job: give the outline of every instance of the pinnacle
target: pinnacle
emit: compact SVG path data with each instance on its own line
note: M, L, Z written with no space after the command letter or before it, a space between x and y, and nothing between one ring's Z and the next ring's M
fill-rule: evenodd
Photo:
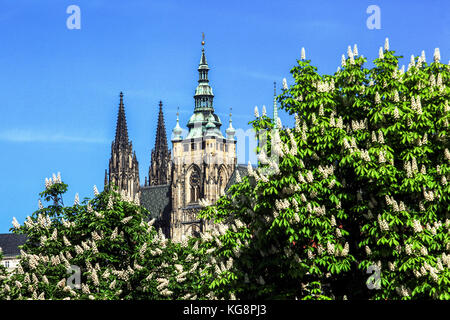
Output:
M120 100L118 113L117 120L116 129L115 144L123 145L127 145L129 143L127 126L124 106L123 99L123 94L124 93L120 92Z

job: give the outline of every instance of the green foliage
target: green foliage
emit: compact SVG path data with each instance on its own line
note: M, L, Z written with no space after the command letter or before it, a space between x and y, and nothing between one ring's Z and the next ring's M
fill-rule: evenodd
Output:
M98 195L92 200L85 199L81 205L76 198L74 206L63 207L62 196L68 187L58 177L48 183L41 196L52 204L47 207L43 207L28 217L23 226L13 228L13 232L26 234L29 238L21 250L21 259L18 267L7 280L8 286L3 292L8 299L176 299L207 295L208 288L203 284L199 269L205 259L198 245L192 242L174 243L166 238L152 226L154 221L147 221L149 212L132 201L127 197L112 190L107 190ZM79 286L74 278L77 268L80 272Z
M343 57L342 68L333 75L319 75L310 60L302 59L290 70L295 84L285 87L278 99L282 108L295 117L295 128L274 126L274 120L264 115L250 122L257 133L270 132L266 144L258 146L258 169L249 166L247 174L213 205L205 207L199 216L207 222L203 236L176 243L167 239L147 221L148 212L123 194L107 190L80 204L77 197L74 206L64 206L62 196L68 187L57 177L46 181L46 189L39 195L50 204L40 208L13 232L28 234L28 241L23 247L19 267L8 277L0 265L0 298L13 299L275 299L449 299L450 265L449 213L450 209L450 148L448 139L450 66L440 63L438 51L433 62L428 65L422 57L412 59L407 72L398 69L398 56L386 46L370 70L365 67L366 59L349 48L347 60ZM81 288L72 287L67 269L75 265L81 269Z
M233 221L240 221L241 227L228 228L220 238L222 245L220 251L223 258L234 257L234 264L227 279L215 282L220 286L219 293L234 292L241 298L354 299L449 299L449 189L450 159L448 136L450 67L437 60L429 65L421 58L415 59L406 73L398 70L398 56L387 48L381 51L373 69L364 68L366 59L353 53L349 47L349 57L343 60L343 68L333 75L319 75L309 60L298 60L291 73L295 82L278 97L282 107L297 119L294 129L284 128L274 133L268 149L280 157L278 163L261 161L258 170L249 169L249 174L215 205L204 211L202 216L233 226ZM366 282L369 277L368 269L375 269L380 289L371 289ZM271 127L264 116L251 122L257 132ZM275 174L265 174L262 169L275 168Z

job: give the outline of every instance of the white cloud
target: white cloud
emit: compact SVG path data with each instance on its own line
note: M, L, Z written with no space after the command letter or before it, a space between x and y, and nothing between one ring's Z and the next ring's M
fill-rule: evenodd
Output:
M97 143L106 143L107 141L105 138L100 138L96 135L86 136L57 132L51 132L35 131L28 129L11 129L0 132L0 140L4 141L13 142L54 142L59 143L64 142Z

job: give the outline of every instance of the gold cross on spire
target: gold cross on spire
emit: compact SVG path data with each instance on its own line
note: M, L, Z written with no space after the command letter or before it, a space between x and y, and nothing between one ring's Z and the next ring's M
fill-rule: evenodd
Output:
M203 31L202 34L202 45L206 44L205 43L204 39L205 41L205 35Z

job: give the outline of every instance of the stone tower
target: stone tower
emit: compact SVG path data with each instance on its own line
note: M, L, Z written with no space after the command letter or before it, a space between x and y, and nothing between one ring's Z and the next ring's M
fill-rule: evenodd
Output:
M148 181L148 185L152 186L155 185L163 185L170 184L171 158L170 152L168 148L166 132L163 113L162 108L162 100L159 103L159 111L157 128L154 148L151 153L151 163L149 169Z
M123 100L123 93L120 91L120 100L117 120L115 140L111 143L111 157L109 163L109 174L105 170L105 187L117 187L119 192L123 192L133 199L137 196L139 196L139 170L137 158L135 152L133 152L132 143L129 139L128 134L127 125Z
M209 67L207 63L204 45L202 40L202 53L198 69L199 78L194 97L194 112L187 123L188 133L186 137L182 137L182 131L179 125L179 118L177 113L177 124L172 133L172 209L170 225L170 237L176 240L181 240L183 236L196 235L208 228L204 223L197 218L196 214L201 207L198 200L205 199L212 203L216 201L224 191L227 184L236 166L236 148L235 131L230 122L230 126L226 132L228 137L224 137L220 129L222 124L218 116L214 111L213 102L214 95L208 77Z

